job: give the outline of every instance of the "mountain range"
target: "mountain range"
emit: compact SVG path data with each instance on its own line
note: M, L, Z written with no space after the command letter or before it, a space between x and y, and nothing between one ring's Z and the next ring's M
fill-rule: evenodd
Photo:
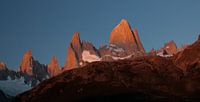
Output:
M84 101L107 101L122 100L129 101L127 100L146 101L150 100L153 101L159 100L180 101L186 99L190 101L196 100L198 96L194 93L198 93L200 83L198 82L200 63L199 65L200 59L200 37L194 44L188 45L184 45L179 48L173 40L168 42L160 49L153 49L149 52L146 52L140 40L138 32L136 28L132 28L126 19L122 19L120 23L114 27L110 34L109 44L101 46L97 49L92 43L80 39L79 32L75 32L68 47L68 52L65 63L63 67L59 65L57 58L53 56L49 64L42 64L34 58L31 50L27 50L24 54L21 63L17 72L8 69L5 63L1 62L0 65L0 80L7 80L9 76L13 80L24 77L24 83L33 87L32 89L23 93L17 95L14 99L14 101L25 102L47 102Z

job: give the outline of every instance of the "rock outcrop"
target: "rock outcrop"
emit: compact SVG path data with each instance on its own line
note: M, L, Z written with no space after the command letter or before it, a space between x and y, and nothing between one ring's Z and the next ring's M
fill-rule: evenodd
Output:
M170 41L169 42L165 44L163 49L167 51L167 53L172 54L172 55L177 53L178 50L177 47L176 43L172 40Z
M120 23L113 29L110 35L109 45L110 44L116 45L127 50L131 50L130 51L134 50L138 50L136 39L135 39L133 34L131 30L131 28L128 22L126 21L128 20L122 19Z
M69 70L75 68L77 68L79 66L79 62L78 57L74 49L72 44L70 44L68 48L68 51L66 63L65 63L63 71L64 70Z
M157 55L163 57L170 57L174 55L180 51L182 50L179 50L179 47L178 49L176 43L172 40L170 41L166 43L165 43L163 47L156 51Z
M145 50L140 40L137 29L135 28L134 27L133 32L134 36L138 47L140 51L144 52L145 54Z
M83 50L87 50L88 51L92 54L98 56L100 56L97 49L96 49L92 43L85 41L84 42L83 40L82 45Z
M80 36L78 32L75 32L72 38L71 43L72 46L77 56L79 62L80 60L81 62L82 56L81 57L82 52L82 43L80 39Z
M61 72L61 68L56 57L57 56L53 56L53 57L49 64L48 65L48 73L50 77L53 77L57 75Z
M0 62L0 71L5 70L7 70L7 67L5 63L4 62Z
M175 61L175 62L182 70L186 71L188 66L191 66L191 64L196 64L197 66L200 61L200 52L199 54L200 50L200 35L198 39L194 44L193 44L187 47L182 51L181 51L173 57Z
M84 66L87 62L83 57L84 54L83 53L87 51L88 52L92 55L98 56L99 58L99 54L97 49L90 43L85 41L81 42L80 37L78 32L75 32L72 38L72 40L68 48L68 51L67 58L66 62L64 66L64 70L68 70L82 66Z
M31 50L27 50L24 54L23 58L20 65L20 72L25 73L31 76L33 75L33 67L32 69L33 65L33 61L34 62Z
M101 56L103 61L112 61L118 59L124 59L132 57L136 57L143 56L145 55L145 51L138 35L138 33L136 29L131 30L131 28L127 20L123 19L122 19L120 23L113 29L110 35L110 40L108 45L102 46L99 48L99 52Z
M12 70L8 69L5 63L4 62L0 62L0 80L8 80L9 78L13 80L17 78L20 78L21 76L19 73Z
M25 83L30 84L33 86L37 84L38 82L39 80L39 82L43 81L43 80L48 78L47 66L39 63L36 59L35 61L34 58L33 58L31 50L27 50L29 51L26 51L24 55L19 68L19 72L23 74L21 75L23 75L25 79Z
M145 51L138 35L138 33L136 29L135 29L132 31L130 26L128 22L124 19L122 19L122 20L112 31L110 35L110 40L108 45L102 46L97 50L91 43L85 41L81 41L80 38L80 36L78 32L75 32L73 36L70 44L68 48L68 53L66 62L64 66L64 70L68 70L82 66L86 65L88 62L101 61L111 61L120 59L124 59L134 57L143 56L145 53Z

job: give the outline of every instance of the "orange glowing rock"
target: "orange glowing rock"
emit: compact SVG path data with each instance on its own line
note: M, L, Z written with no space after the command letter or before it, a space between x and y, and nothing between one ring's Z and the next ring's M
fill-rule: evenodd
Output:
M68 70L78 67L78 59L73 47L71 43L69 47L68 46L68 51L67 58L64 68L64 70Z
M7 68L6 64L4 62L0 62L0 72L2 70L6 70Z
M33 75L32 69L33 65L33 59L31 50L27 50L24 55L20 65L20 71L24 73L27 73L29 75Z
M51 78L52 77L57 75L61 72L61 68L59 64L58 63L56 56L53 56L53 57L49 64L48 65L48 72Z
M134 27L133 32L134 36L138 47L140 50L140 51L145 52L145 49L144 49L142 44L138 35L137 29L135 28Z
M131 30L131 28L128 22L126 21L128 20L122 19L120 23L113 29L110 35L110 39L109 44L112 44L117 45L123 48L132 49L130 48L135 48L137 47L137 43L136 43L135 39Z

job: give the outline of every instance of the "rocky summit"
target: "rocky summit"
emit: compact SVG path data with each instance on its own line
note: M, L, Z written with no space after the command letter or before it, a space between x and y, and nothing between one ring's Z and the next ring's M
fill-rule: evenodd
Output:
M48 73L50 77L53 77L57 75L61 72L61 68L55 55L54 57L53 55L52 59L48 65Z
M4 62L0 62L0 70L6 70L7 68L6 64Z
M111 61L125 59L133 57L145 56L145 51L139 37L138 33L136 29L131 30L131 28L127 20L123 19L122 19L120 23L113 29L110 35L110 39L109 44L108 44L97 49L92 45L92 43L86 41L82 41L78 32L75 32L73 36L70 44L68 47L68 52L65 65L64 66L64 70L68 70L79 67L84 66L88 63L94 62L97 61Z
M125 49L129 51L140 50L144 51L143 47L142 46L141 42L137 33L136 29L132 32L131 28L127 20L123 19L122 19L120 23L113 29L110 35L110 39L109 44L113 44Z
M33 58L31 50L27 50L24 55L19 68L19 72L23 75L25 79L25 83L30 84L33 86L37 84L39 82L48 78L47 66L44 65L39 63L39 61L38 61Z

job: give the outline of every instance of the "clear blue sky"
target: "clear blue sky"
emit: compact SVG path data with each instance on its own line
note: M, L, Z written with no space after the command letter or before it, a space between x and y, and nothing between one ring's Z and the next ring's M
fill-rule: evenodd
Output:
M107 44L109 39L109 35L113 27L117 25L120 21L123 18L127 19L132 26L137 28L142 42L146 50L148 51L152 48L160 48L166 41L173 39L179 45L186 43L192 43L197 37L200 31L200 0L1 0L0 3L0 59L7 63L8 67L16 70L20 64L23 54L27 49L31 49L35 59L39 60L41 63L48 64L54 54L58 57L59 62L63 67L67 54L67 48L74 32L76 31L80 32L81 39L90 41L98 48L101 43Z

